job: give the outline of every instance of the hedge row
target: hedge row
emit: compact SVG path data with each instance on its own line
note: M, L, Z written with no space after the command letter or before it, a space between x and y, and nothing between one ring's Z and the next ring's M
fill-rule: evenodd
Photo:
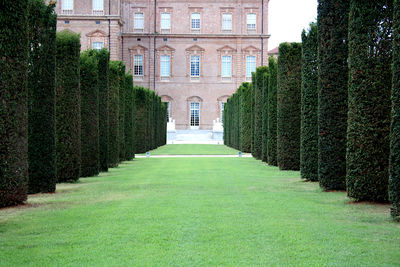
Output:
M390 146L390 115L391 107L390 98L391 92L392 72L391 68L393 36L392 30L393 8L393 2L385 0L367 1L356 1L352 0L350 5L349 26L349 81L348 96L349 100L347 154L347 174L346 178L348 195L358 201L368 200L373 201L388 201L388 165Z
M98 72L98 60L95 50L89 50L82 53L80 57L80 75L81 97L81 177L87 177L94 176L99 174L99 168L100 164L99 157L99 95L98 79L99 81Z
M125 127L124 131L125 137L124 136L125 144L125 151L123 160L129 161L133 159L135 155L134 136L134 123L133 100L134 95L133 90L133 77L129 74L125 74L125 115L124 119Z
M301 106L301 124L300 163L301 177L311 181L318 181L318 67L317 61L318 57L318 38L317 25L314 23L310 25L310 30L307 32L303 30L302 37L302 73Z
M166 104L161 102L161 98L151 90L137 86L133 90L133 95L134 131L134 140L136 153L144 153L166 143L166 124L167 108Z
M300 166L300 141L301 97L301 65L302 48L300 43L284 43L279 46L278 71L277 113L277 155L278 165L281 170L299 170Z
M54 5L47 6L43 0L30 0L28 21L29 25L29 38L30 48L28 60L28 115L29 127L28 148L29 170L29 188L28 193L37 193L41 192L45 193L54 192L56 188L56 164L55 157L56 153L55 140L55 84L56 28L57 18L54 12Z
M79 65L80 59L80 36L67 31L57 33L56 44L56 135L56 152L57 182L75 181L79 179L81 166L81 128L80 77Z
M348 72L347 60L348 50L347 38L348 32L348 22L349 0L319 0L318 11L318 46L319 51L318 64L319 71L318 76L319 103L318 116L319 138L319 145L318 149L319 157L318 169L320 186L326 190L336 190L345 189L346 163L346 142L347 120L347 94Z
M267 112L268 120L267 146L268 165L277 166L277 62L275 58L271 57L270 56L268 65L269 69L269 73L268 98L267 103L268 101L268 114Z
M2 102L0 106L0 207L18 204L26 200L27 196L28 178L28 116L27 87L26 76L27 72L28 38L27 18L28 10L28 1L24 0L4 0L0 2L0 70L0 98Z
M392 103L392 112L391 135L391 145L390 166L389 189L389 196L390 200L393 204L393 208L391 210L391 215L395 220L400 221L400 1L395 0L394 5L394 20L393 28L394 26L393 58L394 59L393 70Z

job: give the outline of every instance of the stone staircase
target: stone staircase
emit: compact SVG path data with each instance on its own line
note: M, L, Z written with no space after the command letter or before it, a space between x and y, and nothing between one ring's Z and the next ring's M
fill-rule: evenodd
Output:
M168 132L168 136L167 143L170 144L223 144L223 139L221 134L217 134L211 130L177 130L174 132Z

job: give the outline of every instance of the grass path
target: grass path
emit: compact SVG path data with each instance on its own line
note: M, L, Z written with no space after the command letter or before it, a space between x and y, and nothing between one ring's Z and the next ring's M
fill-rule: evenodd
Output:
M222 266L400 266L400 225L392 222L389 215L389 205L351 204L343 192L322 193L316 183L307 183L300 181L298 172L283 172L250 158L143 158L126 163L98 177L81 179L78 184L62 184L58 186L57 193L31 196L27 206L0 210L0 266Z

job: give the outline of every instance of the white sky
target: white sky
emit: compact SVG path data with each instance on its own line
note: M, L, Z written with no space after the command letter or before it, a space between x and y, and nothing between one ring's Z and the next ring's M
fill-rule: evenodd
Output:
M310 23L311 22L316 21L317 15L317 0L270 0L269 5L269 32L270 36L268 48L270 50L278 46L283 42L301 42L301 34L303 29L307 29Z

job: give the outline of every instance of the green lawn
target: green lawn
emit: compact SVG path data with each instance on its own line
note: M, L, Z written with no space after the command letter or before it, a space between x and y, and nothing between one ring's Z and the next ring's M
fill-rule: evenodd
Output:
M343 192L322 193L316 183L307 183L300 180L298 172L281 172L251 158L141 158L122 165L99 177L80 179L81 183L59 185L56 194L30 196L28 206L0 210L0 266L221 266L400 266L400 225L392 222L389 213L389 205L351 204Z
M232 148L222 145L213 145L209 144L205 145L201 144L174 144L172 145L166 145L158 148L150 152L151 155L237 155L238 151ZM139 155L145 155L144 153Z

